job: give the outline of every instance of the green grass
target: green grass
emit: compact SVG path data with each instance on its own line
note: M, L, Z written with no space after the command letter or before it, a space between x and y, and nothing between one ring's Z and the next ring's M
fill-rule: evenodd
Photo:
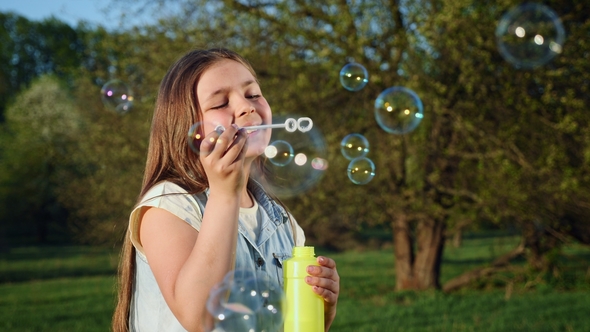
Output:
M569 245L560 259L559 274L547 279L527 274L523 264L517 262L522 268L516 272L502 274L485 283L476 283L469 289L449 294L434 291L418 293L414 292L394 292L394 262L391 250L337 253L317 252L335 258L342 281L337 318L331 330L337 332L406 331L590 331L590 249L579 245ZM28 247L12 249L8 254L0 254L0 331L108 331L114 303L114 275L118 254L115 250L106 248L74 247ZM466 237L461 248L446 247L444 255L441 282L445 282L469 269L487 264L497 256L511 250L518 242L518 238L510 236L486 236L474 234ZM506 292L511 280L516 280L510 292Z
M114 276L87 276L86 277L66 278L0 285L0 330L7 331L109 331L110 320L114 306Z

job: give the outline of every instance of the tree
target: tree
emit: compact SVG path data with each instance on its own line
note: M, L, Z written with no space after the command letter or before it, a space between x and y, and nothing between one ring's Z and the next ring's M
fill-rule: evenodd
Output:
M69 179L60 177L59 169L69 164L69 152L75 143L75 139L81 134L81 120L70 97L59 80L52 76L43 76L33 81L30 88L17 96L13 105L7 109L0 142L2 146L0 160L0 202L3 212L1 217L5 224L18 234L28 235L26 229L32 226L35 230L36 241L43 243L49 240L48 235L52 229L57 234L67 233L64 221L68 213L57 200L56 190Z
M82 61L80 55L86 47L81 40L86 30L82 24L77 30L57 19L51 18L38 22L30 21L23 17L12 13L0 13L0 119L2 119L5 107L20 90L24 88L34 79L44 74L53 74L65 80L71 79L72 71L79 67Z
M354 243L354 232L364 226L389 225L392 229L395 245L397 289L438 288L441 258L448 229L469 220L486 220L501 226L514 222L527 234L526 229L540 220L549 232L581 228L568 220L581 220L586 210L582 199L569 208L565 197L589 195L583 186L588 177L587 143L588 115L582 111L588 105L583 58L585 43L572 46L548 66L532 71L517 71L499 56L493 32L501 15L517 3L510 0L489 6L469 1L325 1L321 3L301 0L283 1L170 1L144 1L159 8L175 3L182 9L175 19L210 36L217 34L217 44L236 48L252 60L264 83L270 82L266 97L284 114L296 113L310 116L325 134L328 146L337 147L346 133L363 133L373 145L369 156L376 162L378 175L370 184L360 187L344 187L346 162L335 148L329 152L330 171L313 191L287 200L312 242L341 249ZM393 85L409 87L418 93L425 105L425 118L414 132L400 136L386 134L377 127L372 119L373 100L380 92ZM338 85L338 71L351 58L365 66L370 74L370 84L359 92L349 93ZM577 2L567 5L553 2L569 31L579 39L588 32L585 3ZM562 77L563 73L575 76L575 84ZM370 197L359 205L358 197ZM201 17L207 17L207 24L202 23Z

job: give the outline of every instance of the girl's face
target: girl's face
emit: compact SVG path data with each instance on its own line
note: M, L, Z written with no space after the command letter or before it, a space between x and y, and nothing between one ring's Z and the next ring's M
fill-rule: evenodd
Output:
M272 113L269 105L262 95L260 87L251 72L241 63L231 60L222 60L204 71L196 87L196 92L202 114L204 135L206 135L213 131L219 124L227 128L233 124L242 127L272 123ZM253 158L263 153L269 143L271 135L271 129L248 131L246 158Z

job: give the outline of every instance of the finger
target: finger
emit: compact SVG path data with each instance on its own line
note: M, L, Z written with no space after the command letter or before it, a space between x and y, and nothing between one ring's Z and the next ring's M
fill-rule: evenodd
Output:
M232 164L237 161L243 160L247 149L247 134L245 129L239 129L237 132L235 137L226 152L223 158L230 160Z
M220 130L214 130L205 137L200 144L200 155L205 157L212 153L215 147L217 141L222 131Z
M337 302L338 296L337 292L335 292L328 288L326 288L319 286L312 286L313 292L317 294L323 298L325 302L333 304Z
M323 256L318 256L317 259L318 264L331 268L335 269L336 267L336 263L333 259Z
M311 275L317 277L326 278L328 278L339 281L339 277L336 269L322 266L310 265L307 268L307 272Z
M317 277L311 276L307 276L305 279L306 283L312 286L316 286L327 289L333 292L337 293L339 290L339 282L336 280L328 278Z
M232 124L229 128L225 129L217 139L215 142L214 148L211 155L216 156L218 158L222 158L226 153L229 148L233 142L238 129L236 125Z

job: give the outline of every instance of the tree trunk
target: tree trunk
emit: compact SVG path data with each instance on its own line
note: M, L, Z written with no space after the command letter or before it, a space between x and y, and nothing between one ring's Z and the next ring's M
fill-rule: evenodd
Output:
M393 226L394 248L396 272L396 290L421 290L435 288L440 288L439 278L444 242L444 235L445 223L441 220L431 220L423 221L418 224L416 241L417 247L415 256L413 246L414 242L410 230L409 222L406 215L396 217Z
M528 264L536 271L548 271L552 270L555 264L554 260L548 254L561 246L562 242L552 233L550 228L546 227L540 223L532 221L524 224L523 229L523 234L525 245L528 250L527 255Z
M396 274L396 290L411 289L415 288L412 268L414 263L413 242L409 222L406 215L403 214L396 217L393 223L393 238Z
M418 289L440 288L439 278L445 237L444 238L445 225L444 221L438 220L427 220L419 223L418 227L417 242L417 253L414 268L418 281Z

